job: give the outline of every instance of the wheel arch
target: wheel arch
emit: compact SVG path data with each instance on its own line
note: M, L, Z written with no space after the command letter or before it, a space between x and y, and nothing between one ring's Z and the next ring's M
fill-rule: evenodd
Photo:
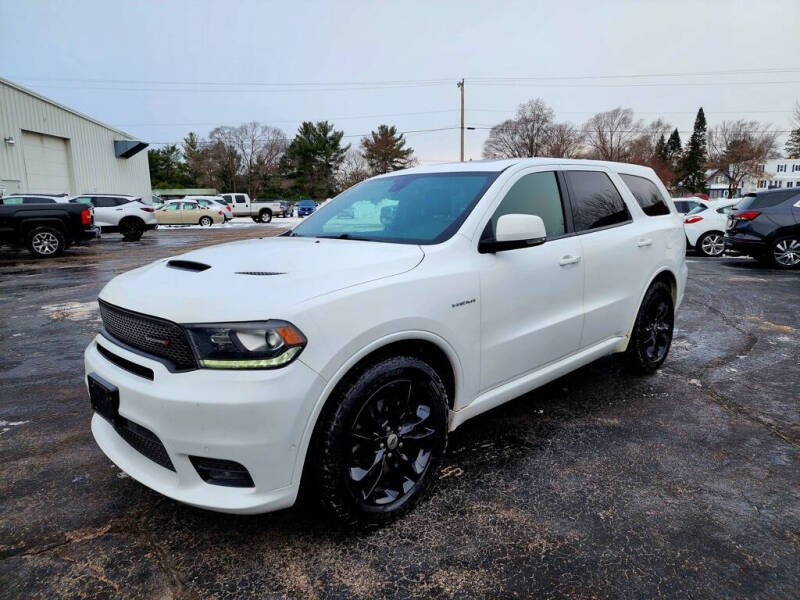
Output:
M670 287L673 303L673 305L677 305L679 289L678 288L678 281L676 276L670 268L665 266L655 273L640 292L639 299L636 306L636 311L631 320L625 338L624 344L619 347L617 351L626 351L638 313L647 292L653 284L660 281L665 283Z
M455 351L444 339L429 332L419 331L409 331L385 337L369 344L343 364L326 384L309 417L298 450L291 480L299 485L305 476L308 451L322 412L340 388L356 373L366 366L384 357L400 355L414 356L428 362L442 379L448 394L448 407L452 410L455 402L455 398L462 384L461 364Z

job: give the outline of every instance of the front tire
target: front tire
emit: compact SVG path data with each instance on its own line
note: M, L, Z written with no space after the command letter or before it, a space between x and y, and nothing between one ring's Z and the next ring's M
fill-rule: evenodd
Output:
M43 226L34 228L28 235L27 242L28 248L32 255L37 258L47 258L59 256L63 253L66 245L64 235L57 229Z
M674 324L674 306L670 286L661 281L652 284L645 295L636 318L629 343L625 355L626 362L630 371L639 374L652 374L662 365L668 354L672 339Z
M773 266L780 269L796 269L800 268L800 236L787 236L774 241L770 248L769 257Z
M448 428L448 403L446 389L440 377L430 365L415 357L399 356L383 359L364 368L343 383L323 411L317 424L309 458L314 487L324 507L338 519L348 525L381 525L392 521L407 513L430 491L440 460L446 449Z
M697 251L704 256L709 257L719 257L723 255L725 250L724 239L724 235L720 232L713 231L705 234L699 239L696 245Z

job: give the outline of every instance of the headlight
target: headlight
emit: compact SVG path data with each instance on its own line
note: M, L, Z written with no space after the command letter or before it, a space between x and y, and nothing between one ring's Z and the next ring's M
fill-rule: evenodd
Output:
M197 357L200 367L216 369L270 369L285 366L298 356L307 343L305 336L293 325L285 321L271 320L264 322L227 323L185 326Z

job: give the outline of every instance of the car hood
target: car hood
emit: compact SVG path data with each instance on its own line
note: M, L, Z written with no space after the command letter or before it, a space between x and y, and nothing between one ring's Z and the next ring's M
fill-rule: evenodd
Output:
M100 299L120 307L182 323L259 320L270 318L279 318L300 302L352 286L402 273L414 268L423 260L424 254L419 246L347 240L289 237L274 237L236 242L209 247L159 261L116 277L100 292Z

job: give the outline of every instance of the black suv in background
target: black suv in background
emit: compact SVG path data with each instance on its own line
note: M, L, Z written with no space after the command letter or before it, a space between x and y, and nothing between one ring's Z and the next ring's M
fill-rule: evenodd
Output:
M729 215L724 239L726 251L732 254L745 254L782 269L800 269L800 189L785 189L747 194L738 205L737 210Z

